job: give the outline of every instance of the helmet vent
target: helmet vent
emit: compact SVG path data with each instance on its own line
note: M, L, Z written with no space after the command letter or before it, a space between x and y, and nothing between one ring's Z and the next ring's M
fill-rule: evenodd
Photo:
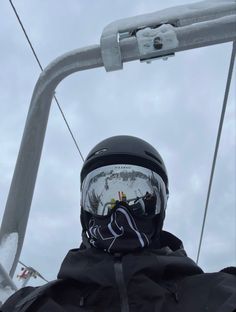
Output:
M159 160L161 159L159 159L153 154L147 151L145 151L146 155L150 156L151 157L161 164L163 163Z
M101 149L95 152L94 155L97 155L102 153L108 150L107 148L102 148L104 149Z
M105 152L109 149L106 148L101 148L103 149L98 150L87 157L87 160L93 157L94 156L96 156Z

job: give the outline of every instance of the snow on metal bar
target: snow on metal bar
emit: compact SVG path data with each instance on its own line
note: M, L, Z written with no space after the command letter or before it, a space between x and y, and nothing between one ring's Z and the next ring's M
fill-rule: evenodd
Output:
M12 233L4 236L1 242L0 247L0 305L12 294L17 290L17 288L12 280L9 275L10 270L11 268L16 254L18 241L18 237L17 233Z
M16 233L12 233L5 235L2 239L0 243L0 262L8 274L9 274L10 271L16 254L18 242L18 234Z
M0 263L0 308L5 301L9 297L17 290L17 287L9 276L2 264Z
M108 25L103 31L100 42L101 46L101 51L104 64L106 70L110 71L122 69L123 63L120 44L124 38L136 36L136 33L142 29L149 28L154 29L166 24L173 26L175 31L184 26L196 26L192 29L193 33L190 35L194 37L194 30L198 29L196 24L204 22L212 22L211 27L217 26L219 20L223 17L228 17L236 14L236 0L212 0L210 1L203 1L188 5L184 5L171 8L148 14L137 16L116 21ZM208 33L206 29L205 33L202 33L204 40L201 41L201 46L203 46L216 43L225 42L225 38L218 37L211 41L211 44L207 39ZM142 50L139 43L140 59L143 59ZM145 44L151 46L154 45L150 42ZM156 56L161 55L159 50ZM180 44L179 50L183 50ZM195 48L194 44L191 48ZM225 21L227 25L227 18Z
M236 15L230 15L230 16L218 18L215 20L206 21L181 27L175 27L169 24L164 24L157 28L152 29L150 28L146 28L138 31L136 35L138 42L140 57L139 55L141 61L162 57L166 55L173 54L176 52L205 46L215 44L236 40Z

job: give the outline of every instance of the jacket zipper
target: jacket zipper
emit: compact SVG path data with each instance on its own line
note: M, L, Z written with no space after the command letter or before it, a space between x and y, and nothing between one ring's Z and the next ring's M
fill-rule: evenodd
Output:
M120 254L115 254L115 263L114 261L115 276L117 284L120 297L121 307L121 312L129 312L129 307L128 300L127 289L125 283L123 271L123 267Z

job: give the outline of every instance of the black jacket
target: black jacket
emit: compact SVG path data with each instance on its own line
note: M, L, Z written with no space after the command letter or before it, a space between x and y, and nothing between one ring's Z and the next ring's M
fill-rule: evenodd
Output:
M6 301L0 311L5 312L66 312L129 312L181 312L231 312L236 311L236 276L233 268L217 273L204 273L192 260L187 257L180 240L167 232L163 232L160 248L145 249L138 252L134 252L123 255L111 255L95 248L86 249L82 248L69 251L61 267L57 280L40 287L27 287L20 290Z

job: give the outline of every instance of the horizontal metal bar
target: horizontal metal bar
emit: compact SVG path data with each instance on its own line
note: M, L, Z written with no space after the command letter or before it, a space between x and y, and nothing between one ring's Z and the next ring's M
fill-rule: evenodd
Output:
M150 59L170 54L177 52L211 45L221 43L232 41L236 39L236 15L231 15L226 17L222 17L215 20L207 21L182 27L175 27L171 25L164 25L156 29L145 29L138 31L136 35L138 41L141 60ZM155 40L157 37L159 45L155 47Z
M182 27L174 28L178 41L178 45L176 48L170 49L153 50L153 53L148 54L145 56L140 54L137 37L133 36L129 38L122 39L120 46L122 58L122 63L128 62L141 59L142 60L144 59L149 60L153 59L174 53L196 48L217 44L236 40L236 16L234 15L225 18L220 18L215 21L205 22L200 23Z
M122 39L123 37L131 36L141 29L149 27L154 28L158 27L164 24L168 24L179 27L196 24L202 22L209 21L236 14L236 4L235 0L224 0L220 1L218 0L214 1L203 1L196 3L174 7L156 12L137 16L120 20L113 22L104 28L100 41L104 65L107 71L122 69L123 65L122 61L121 46ZM125 36L121 35L125 33Z

